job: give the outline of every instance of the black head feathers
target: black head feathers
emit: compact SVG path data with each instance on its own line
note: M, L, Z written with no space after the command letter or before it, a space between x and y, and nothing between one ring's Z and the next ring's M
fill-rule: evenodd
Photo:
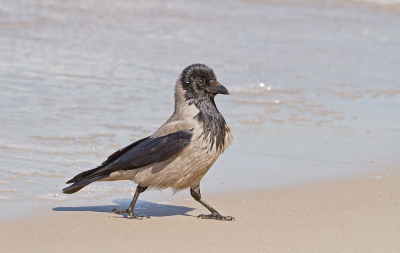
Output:
M209 67L204 64L197 63L189 66L183 70L179 80L181 83L182 87L185 91L185 96L186 100L196 99L200 99L213 98L217 94L229 94L228 90L222 85L218 82L213 70Z
M189 66L185 68L182 72L181 77L181 81L183 85L192 83L197 80L201 79L205 79L208 81L212 80L216 80L217 78L212 69L204 64L197 63Z

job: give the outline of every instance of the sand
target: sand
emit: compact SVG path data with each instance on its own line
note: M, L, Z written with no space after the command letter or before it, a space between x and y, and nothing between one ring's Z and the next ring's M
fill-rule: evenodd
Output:
M222 214L235 216L236 220L232 222L199 219L195 217L205 211L197 202L165 196L169 205L149 203L146 212L154 217L148 220L132 220L116 214L112 215L107 212L112 206L84 207L61 207L45 211L39 215L1 222L0 243L2 252L206 252L375 252L400 252L400 172L392 170L376 172L354 178L350 178L277 189L268 189L245 192L203 196L207 201L215 206Z

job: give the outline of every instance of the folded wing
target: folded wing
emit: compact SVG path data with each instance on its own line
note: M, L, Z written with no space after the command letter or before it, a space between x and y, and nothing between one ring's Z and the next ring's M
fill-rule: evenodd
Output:
M93 182L109 176L113 172L121 170L130 170L139 168L151 164L164 161L187 146L190 142L193 133L193 129L189 130L182 130L163 136L153 138L149 137L140 140L114 153L104 162L99 167L80 173L66 183L72 183L74 184L63 189L63 193L71 194L78 191L87 185Z

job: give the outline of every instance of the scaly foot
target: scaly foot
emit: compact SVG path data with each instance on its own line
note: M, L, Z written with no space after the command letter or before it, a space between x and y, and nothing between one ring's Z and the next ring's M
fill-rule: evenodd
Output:
M231 216L223 216L218 213L212 213L207 215L203 214L199 215L198 218L207 219L212 219L226 221L231 221L235 220L235 218Z
M112 213L121 214L125 213L129 214L130 218L132 219L136 219L140 220L145 219L150 219L150 217L148 216L141 216L134 214L131 210L127 209L119 209L115 208L110 212Z

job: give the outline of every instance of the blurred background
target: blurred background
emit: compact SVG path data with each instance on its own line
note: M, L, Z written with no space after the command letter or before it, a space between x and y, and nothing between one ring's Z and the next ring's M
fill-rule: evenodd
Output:
M230 90L231 95L216 97L217 106L233 129L236 140L204 178L202 190L207 193L284 186L353 175L398 165L400 161L400 1L289 0L277 1L260 0L238 1L140 1L118 0L109 1L7 0L0 4L0 207L14 209L22 204L27 208L38 205L71 205L101 199L130 198L135 185L131 182L95 183L74 195L63 195L61 191L66 181L79 172L95 167L114 151L151 134L172 115L174 85L182 69L193 63L204 63L213 68L220 82ZM148 192L146 200L160 198L167 199L170 195ZM376 179L389 175L377 174ZM190 198L186 191L183 196Z

